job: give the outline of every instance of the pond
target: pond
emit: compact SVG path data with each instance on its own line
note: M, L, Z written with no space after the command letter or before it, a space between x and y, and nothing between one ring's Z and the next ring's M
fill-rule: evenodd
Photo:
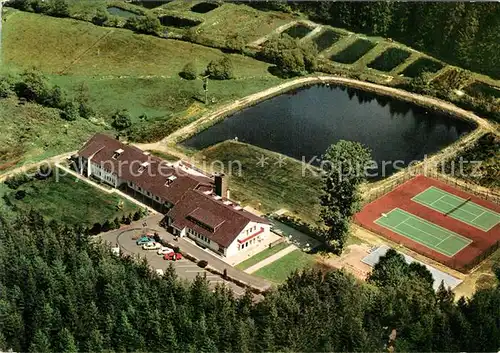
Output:
M144 7L148 9L153 9L162 5L170 2L170 0L159 1L151 0L146 0L142 1L138 0L140 1L133 1L133 4L138 5Z
M372 150L372 158L377 164L377 173L371 170L373 180L383 178L406 166L413 161L422 160L425 156L436 152L454 142L460 137L474 129L473 124L440 113L393 98L346 87L330 85L317 85L295 90L262 102L239 112L183 142L185 146L197 149L202 149L223 141L236 138L240 141L283 154L318 166L322 155L330 145L342 139L361 142Z
M110 7L106 10L112 15L127 18L133 17L138 15L137 14L133 12L129 11L116 7Z
M159 18L162 25L166 26L170 26L180 28L188 28L193 27L198 25L202 22L201 21L191 20L192 19L183 18L175 16L166 15Z
M191 11L203 14L203 13L207 13L219 7L219 5L215 3L206 2L202 2L195 5L191 8Z

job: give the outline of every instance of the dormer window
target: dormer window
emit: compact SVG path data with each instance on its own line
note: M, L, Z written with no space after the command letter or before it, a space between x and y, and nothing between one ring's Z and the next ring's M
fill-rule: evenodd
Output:
M139 173L141 173L149 166L149 162L144 162L144 164L143 162L138 170Z
M114 160L118 159L121 154L123 154L124 150L123 149L119 149L115 151L114 152L114 153L112 157L112 159L116 159Z
M177 178L175 175L170 175L167 179L165 183L165 187L166 185L167 187L171 185Z

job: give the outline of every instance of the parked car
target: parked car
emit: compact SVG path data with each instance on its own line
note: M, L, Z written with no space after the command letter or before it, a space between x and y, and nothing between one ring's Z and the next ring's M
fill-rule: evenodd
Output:
M153 239L145 236L146 237L142 237L136 241L136 244L139 245L143 245L148 243L153 242Z
M143 244L142 247L143 250L156 250L161 248L161 244L156 242L148 242L150 243Z
M164 246L159 249L158 248L157 254L159 255L163 255L171 253L175 252L174 251L174 250L168 247L167 247Z
M170 261L174 261L181 260L182 258L182 254L180 253L169 253L164 255L164 259Z

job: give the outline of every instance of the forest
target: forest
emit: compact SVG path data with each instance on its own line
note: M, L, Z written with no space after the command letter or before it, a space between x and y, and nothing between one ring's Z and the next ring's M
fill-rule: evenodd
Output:
M0 217L0 350L37 352L116 351L217 352L282 351L381 351L392 345L399 351L497 351L500 346L500 288L479 290L471 299L460 298L456 302L452 292L441 287L437 293L433 291L430 273L419 264L407 265L398 253L390 251L375 268L367 282L361 282L343 271L313 271L293 274L282 286L272 290L260 302L253 302L251 292L237 299L228 289L221 287L211 293L206 279L201 277L189 284L178 280L172 267L161 277L152 272L144 261L112 255L106 246L90 239L83 229L69 228L53 221L48 224L37 212L21 213L14 218Z
M496 2L475 3L455 2L405 2L383 1L374 2L314 1L285 2L281 1L269 2L250 2L253 7L285 11L301 11L314 21L367 34L391 38L450 63L458 66L489 75L494 78L500 78L500 3Z

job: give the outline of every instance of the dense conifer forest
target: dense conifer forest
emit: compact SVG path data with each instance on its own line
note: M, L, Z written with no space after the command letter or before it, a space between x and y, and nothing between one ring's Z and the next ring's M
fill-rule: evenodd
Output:
M419 265L408 266L396 252L390 252L377 266L366 284L341 271L296 273L285 284L267 294L264 300L254 304L250 293L236 300L230 291L220 287L213 293L203 277L190 284L181 282L171 269L162 279L150 271L146 263L112 255L106 247L90 240L83 230L69 228L53 222L48 224L37 213L21 214L14 219L0 217L0 348L34 352L115 351L227 352L258 351L380 351L385 349L392 329L396 330L395 348L400 351L497 351L500 346L500 288L477 291L472 299L455 301L452 293L442 288L437 293L433 291L429 272Z

